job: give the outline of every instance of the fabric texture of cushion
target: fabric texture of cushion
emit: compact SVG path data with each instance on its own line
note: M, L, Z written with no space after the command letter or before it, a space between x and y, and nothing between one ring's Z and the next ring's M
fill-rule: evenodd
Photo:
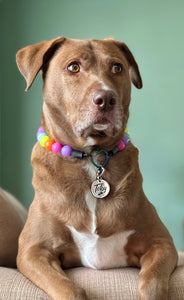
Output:
M138 296L137 292L139 269L133 268L126 268L106 270L93 270L86 268L72 268L65 271L72 280L85 289L90 300L138 300ZM6 268L0 267L0 300L50 300L46 293L40 289L15 269ZM184 266L178 266L171 276L169 283L169 300L184 300ZM184 254L180 254L180 264L184 263Z

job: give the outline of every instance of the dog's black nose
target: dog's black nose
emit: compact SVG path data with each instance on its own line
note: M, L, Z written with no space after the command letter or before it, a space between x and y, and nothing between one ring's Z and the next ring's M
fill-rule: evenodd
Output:
M99 111L108 111L112 110L116 103L116 96L114 92L110 90L99 90L93 94L93 102L96 106L97 105Z

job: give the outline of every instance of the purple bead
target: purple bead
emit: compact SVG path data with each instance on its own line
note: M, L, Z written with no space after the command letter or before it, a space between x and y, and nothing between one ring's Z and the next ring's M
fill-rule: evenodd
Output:
M125 134L122 141L124 142L125 146L127 145L129 141L129 137L126 135Z
M70 146L66 145L62 147L61 152L62 156L67 157L67 156L71 156L72 148Z
M53 153L57 153L61 151L62 145L59 143L57 142L53 144L51 148Z
M38 139L38 137L41 133L45 133L44 130L39 130L41 131L38 131L36 135L37 137Z

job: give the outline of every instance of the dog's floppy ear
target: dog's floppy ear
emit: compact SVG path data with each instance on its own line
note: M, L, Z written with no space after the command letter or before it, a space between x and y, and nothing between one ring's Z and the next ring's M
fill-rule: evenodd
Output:
M135 60L133 55L125 43L119 42L116 41L116 43L121 50L124 54L125 55L127 60L129 64L129 72L132 83L139 89L141 89L143 85L142 83L142 79L140 74L138 66Z
M28 91L32 84L37 74L43 66L49 59L60 45L60 44L64 42L65 38L64 37L60 37L60 38L53 39L49 41L45 41L32 45L27 46L19 50L16 55L16 60L18 67L20 71L24 77L27 83L27 86L25 91Z

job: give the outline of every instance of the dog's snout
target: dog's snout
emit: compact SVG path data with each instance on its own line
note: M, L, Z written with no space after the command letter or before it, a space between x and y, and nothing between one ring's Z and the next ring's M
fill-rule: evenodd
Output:
M98 110L103 111L108 111L112 110L116 103L116 96L114 92L110 90L99 90L93 94L93 102L98 108Z

